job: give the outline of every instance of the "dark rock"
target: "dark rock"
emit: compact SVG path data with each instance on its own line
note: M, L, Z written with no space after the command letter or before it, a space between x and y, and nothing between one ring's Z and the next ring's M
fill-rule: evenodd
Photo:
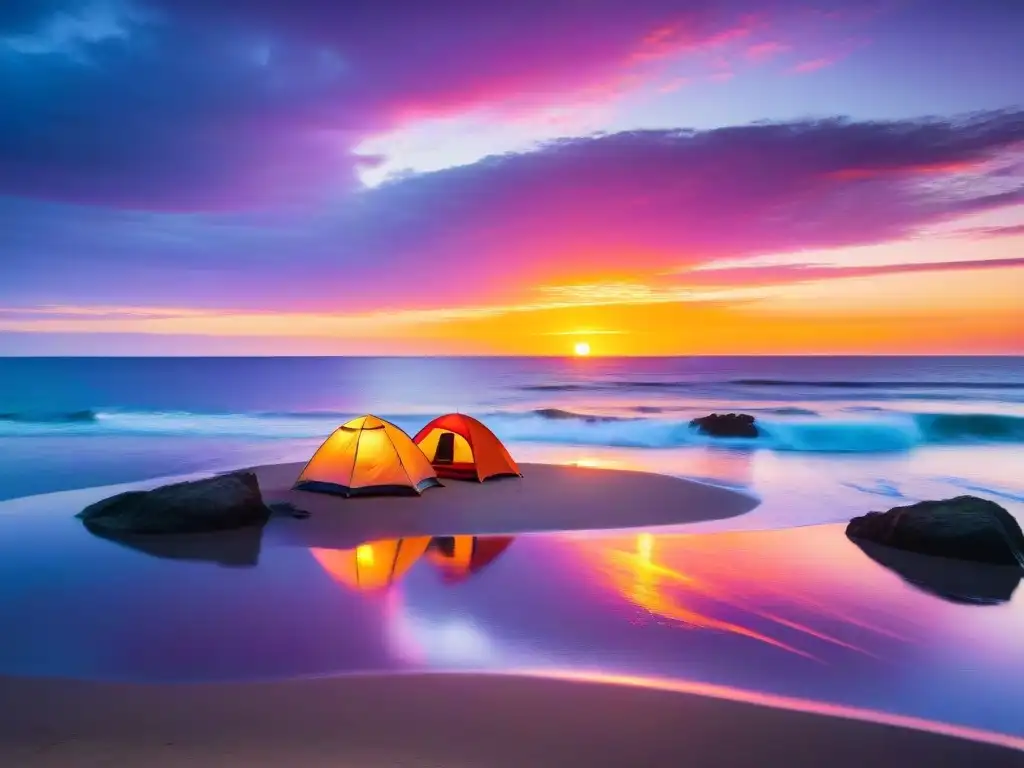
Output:
M885 512L874 512L852 519L846 530L847 536L922 554L1000 565L1014 565L1024 568L1024 533L1014 518L1004 508L991 501L966 495L942 501L926 501L903 507L895 507Z
M263 531L263 526L247 526L238 529L200 533L166 533L161 535L115 532L90 529L91 534L127 548L158 558L172 560L206 562L229 567L252 567L258 565Z
M720 437L757 438L760 433L753 415L732 413L722 414L714 413L709 415L691 420L690 426L696 428L703 434Z
M1018 566L1000 566L963 560L953 560L904 551L867 541L854 539L854 543L872 560L893 571L905 581L916 588L951 602L978 605L993 605L1009 602L1024 573Z
M265 524L271 514L262 499L256 475L249 471L222 475L206 479L163 486L150 491L135 491L123 493L91 505L78 514L87 527L96 531L145 534L192 533L223 530Z

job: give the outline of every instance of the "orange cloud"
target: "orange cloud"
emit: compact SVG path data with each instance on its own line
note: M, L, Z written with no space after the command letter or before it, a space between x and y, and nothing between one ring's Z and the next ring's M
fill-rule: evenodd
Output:
M852 181L878 178L884 176L899 174L919 174L923 175L936 174L950 174L965 173L977 170L980 166L981 162L948 162L944 163L925 163L917 165L903 165L891 168L881 167L848 168L828 173L829 178L845 181Z

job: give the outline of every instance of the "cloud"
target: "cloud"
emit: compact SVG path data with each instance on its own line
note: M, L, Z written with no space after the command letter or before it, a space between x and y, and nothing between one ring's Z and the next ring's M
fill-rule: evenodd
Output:
M790 51L792 46L776 41L766 41L750 45L745 51L747 58L756 61L763 61L771 59L781 54Z
M793 66L790 71L794 73L801 74L811 73L828 67L836 63L838 59L831 57L820 57L807 60L798 63Z
M999 112L954 119L887 122L815 121L741 126L705 131L641 131L551 142L535 152L487 158L475 164L410 177L351 195L335 205L273 214L163 214L116 211L0 199L5 279L0 298L25 304L119 304L127 294L135 305L286 309L351 313L530 302L536 286L626 283L640 275L684 269L720 260L895 241L968 212L1000 207L1024 195L1024 178L1005 175L998 159L1024 142L1024 112Z
M426 117L457 114L473 109L536 110L576 98L595 98L626 78L644 75L647 60L671 58L742 35L754 0L698 1L683 7L671 0L625 5L617 0L591 0L584 16L575 0L521 0L499 14L491 4L462 1L345 3L325 0L219 0L70 0L33 3L18 0L0 14L0 194L154 210L188 211L240 209L335 199L355 189L358 160L351 151L368 137Z
M943 262L845 267L822 267L791 265L716 271L708 274L715 285L700 287L691 274L681 274L677 281L580 284L542 287L533 300L518 304L471 305L449 308L324 313L293 311L203 311L189 308L58 306L36 308L0 307L0 332L63 334L141 334L145 335L327 339L381 339L454 322L469 322L517 314L597 307L688 304L742 306L777 297L778 286L817 286L842 278L876 277L880 275L1018 268L1024 267L1024 257L978 261ZM626 334L623 330L585 328L544 333L553 336L593 336ZM752 271L757 282L748 285Z
M962 231L955 234L959 235L969 235L985 237L1007 237L1024 236L1024 223L1017 225L1013 225L978 228L972 229L965 232Z
M927 261L885 264L851 265L781 264L759 265L754 262L715 269L681 273L678 278L690 285L696 294L701 295L700 285L720 286L749 285L765 286L858 277L871 277L894 274L946 272L950 271L965 272L980 270L1018 268L1024 267L1024 257L947 261Z
M65 55L81 63L88 62L86 51L90 46L128 37L128 25L144 20L145 16L126 3L119 0L92 0L63 7L59 4L40 4L44 7L51 5L46 14L42 16L31 14L31 8L22 8L20 13L0 18L0 48L19 54L38 55ZM18 5L32 6L30 3L14 3Z

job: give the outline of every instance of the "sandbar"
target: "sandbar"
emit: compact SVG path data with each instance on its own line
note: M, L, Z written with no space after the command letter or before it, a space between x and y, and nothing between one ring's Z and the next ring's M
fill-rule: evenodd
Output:
M310 513L309 519L273 518L264 535L268 543L334 547L355 546L367 540L417 535L498 534L665 526L734 517L750 511L759 504L755 498L739 492L701 482L646 472L544 464L521 464L522 478L501 478L481 483L444 479L444 487L427 489L419 496L345 497L290 488L303 467L301 463L254 466L265 501L272 504L286 503Z

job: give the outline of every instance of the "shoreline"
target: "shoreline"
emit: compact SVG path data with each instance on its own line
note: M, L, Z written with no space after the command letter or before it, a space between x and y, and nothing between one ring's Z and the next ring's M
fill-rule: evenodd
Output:
M0 763L36 767L64 765L97 766L113 764L270 766L287 764L345 766L441 765L451 766L678 765L681 760L700 766L764 765L815 766L901 766L918 762L938 767L980 764L996 767L1019 765L1021 740L1008 737L1002 746L952 735L828 714L805 712L687 692L576 679L468 672L311 679L269 683L178 684L162 686L0 678L0 699L7 714L0 722Z

